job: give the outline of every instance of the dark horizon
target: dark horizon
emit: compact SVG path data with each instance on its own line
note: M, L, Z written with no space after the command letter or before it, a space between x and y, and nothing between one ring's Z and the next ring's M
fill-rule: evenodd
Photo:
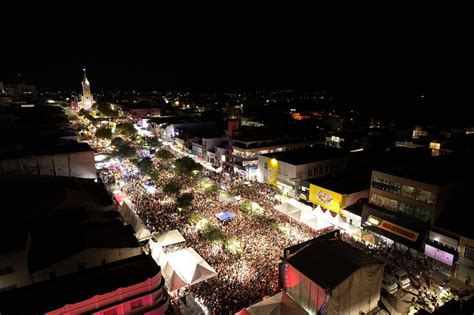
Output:
M393 8L359 7L334 10L303 8L285 8L277 12L244 8L224 10L222 14L163 10L136 13L138 7L130 6L131 12L97 7L86 2L78 5L57 3L49 6L26 5L12 15L15 27L7 40L10 44L3 52L5 62L0 65L0 82L14 82L20 72L24 82L37 85L39 90L69 89L79 91L83 67L87 68L88 76L93 90L154 90L227 91L292 89L299 90L326 90L341 103L363 109L376 110L378 106L399 106L406 109L417 107L430 111L434 107L447 106L452 111L463 111L472 104L472 50L469 39L474 35L469 27L473 12L464 8L415 6ZM89 15L80 15L88 9Z

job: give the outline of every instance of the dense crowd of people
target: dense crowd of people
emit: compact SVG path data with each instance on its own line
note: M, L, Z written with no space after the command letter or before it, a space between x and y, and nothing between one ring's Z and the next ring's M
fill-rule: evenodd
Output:
M134 205L134 210L151 232L159 233L176 229L184 235L186 243L170 247L164 251L174 250L184 247L192 247L218 272L218 276L195 285L188 289L207 307L211 314L227 314L235 312L260 300L265 296L275 293L279 290L278 267L284 248L299 243L327 232L327 230L315 231L306 226L295 224L292 232L289 236L272 227L286 225L289 219L273 208L278 202L274 197L277 192L275 188L255 181L249 181L237 176L233 176L226 172L219 173L203 170L199 178L180 177L172 170L172 159L168 160L155 158L153 162L160 176L153 180L143 175L129 159L115 159L99 172L101 178L105 183L116 184ZM419 291L417 299L431 308L438 306L438 300L430 289L432 267L427 261L414 259L393 246L380 242L376 246L362 240L358 240L347 234L342 233L342 239L369 254L385 257L408 270ZM190 213L199 213L227 237L234 236L243 244L243 251L233 255L226 252L220 242L210 242L205 240L187 219ZM185 211L178 211L176 204L176 196L164 193L162 187L164 182L173 181L179 185L182 191L191 192L193 196L192 205ZM205 178L232 196L239 196L240 198L221 199L216 191L209 192L198 185L200 179ZM264 215L256 217L241 210L239 200L251 200L264 209ZM112 153L112 148L106 141L93 138L90 143L95 150L104 153ZM216 218L216 214L222 211L231 211L237 215L230 223L223 224Z

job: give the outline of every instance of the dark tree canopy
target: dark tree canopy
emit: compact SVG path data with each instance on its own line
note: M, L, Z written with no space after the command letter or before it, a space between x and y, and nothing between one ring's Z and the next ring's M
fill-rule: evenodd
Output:
M175 195L179 193L181 189L181 185L175 182L169 182L163 185L163 192L167 194L171 194Z
M110 139L112 139L112 130L108 128L102 127L97 129L95 134L97 138Z
M116 128L122 135L130 137L136 134L136 130L133 125L132 123L120 123L122 124L118 124Z
M176 204L177 207L183 209L188 209L191 205L194 197L192 193L183 193L177 197Z
M156 152L155 156L162 159L169 159L173 157L173 154L167 150L164 149L160 149L160 150Z
M202 170L202 165L201 165L197 163L192 159L188 157L182 157L184 158L177 159L174 163L176 172L180 175L189 176L193 175L193 172Z

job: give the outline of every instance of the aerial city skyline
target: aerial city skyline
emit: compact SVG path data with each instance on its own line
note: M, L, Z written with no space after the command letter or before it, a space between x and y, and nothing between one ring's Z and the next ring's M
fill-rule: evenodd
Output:
M6 9L0 73L0 189L3 199L0 214L0 314L205 314L269 315L350 314L472 314L474 310L474 233L470 204L474 189L474 119L470 112L472 105L472 39L472 11L448 6L342 6L332 10L316 6L217 7L145 8L131 2L122 13L118 4L105 7L85 1L78 3L19 4L18 8Z

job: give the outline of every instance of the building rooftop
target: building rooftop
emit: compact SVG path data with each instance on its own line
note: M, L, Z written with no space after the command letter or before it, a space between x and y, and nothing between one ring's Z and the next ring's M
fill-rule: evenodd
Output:
M370 189L371 171L356 173L344 173L333 176L328 176L307 180L312 184L340 194L350 194Z
M125 287L140 283L155 276L160 272L160 268L150 255L139 255L111 263L41 282L5 292L0 293L0 300L1 310L3 314L41 314L58 309L67 304L72 304Z
M118 212L103 185L86 179L62 177L36 176L0 177L0 188L4 194L0 216L0 228L2 237L0 243L3 252L19 250L26 248L28 236L31 241L28 259L28 264L31 272L41 269L73 254L89 248L126 248L139 247L132 228L128 225L124 225Z
M316 147L302 149L290 150L265 154L262 155L271 159L274 158L279 161L294 165L299 165L322 161L345 157L351 154L340 149L332 148L321 146L314 146Z
M381 262L371 256L339 239L319 239L317 238L288 259L288 263L321 287L325 289L333 289L340 283L361 267L382 264Z
M437 156L420 156L406 155L404 151L397 150L386 156L383 162L374 168L374 170L384 173L421 182L438 186L444 185L470 175L474 174L474 167L472 162L474 157L468 154L462 156L454 153Z

